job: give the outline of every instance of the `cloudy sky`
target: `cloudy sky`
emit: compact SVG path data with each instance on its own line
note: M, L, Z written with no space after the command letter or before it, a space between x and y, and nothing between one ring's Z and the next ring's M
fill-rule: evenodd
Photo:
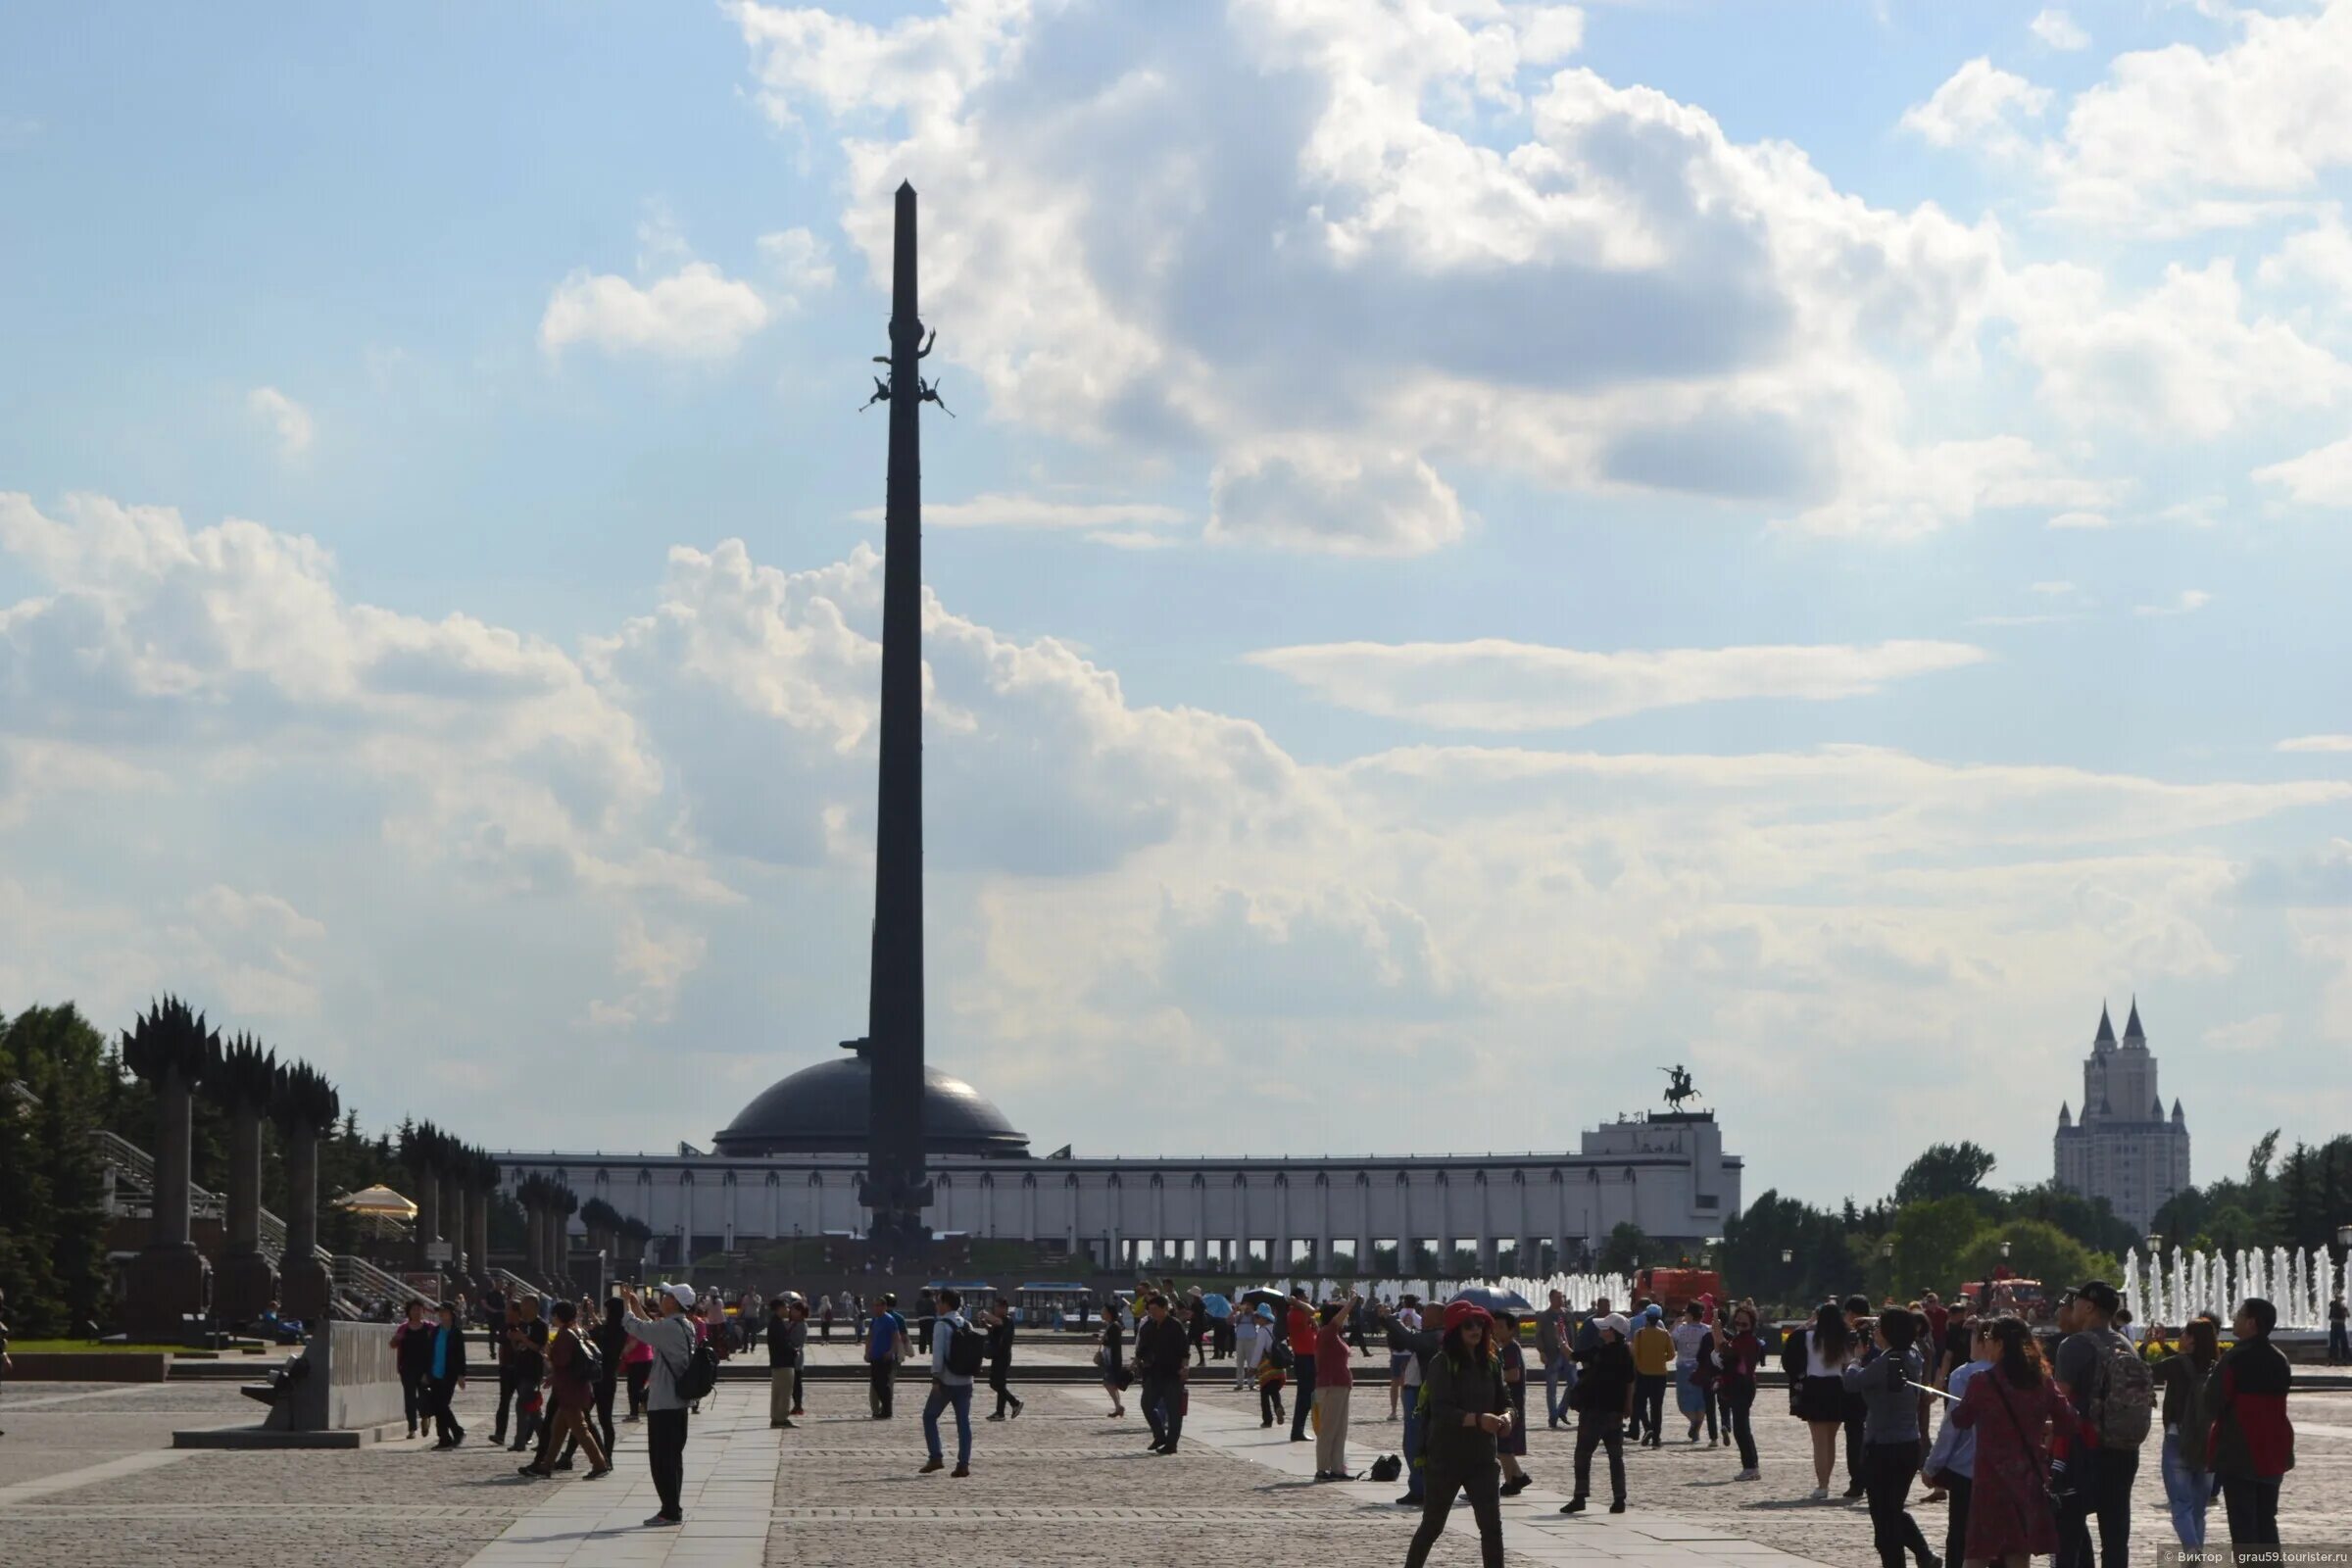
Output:
M948 407L926 424L932 1049L1049 1149L1313 1153L1574 1147L1579 1126L1655 1102L1661 1063L1690 1063L1760 1190L1871 1197L1930 1139L1974 1136L2035 1180L2100 1007L2136 995L2210 1176L2269 1125L2316 1139L2352 1125L2352 3L2118 5L1265 0L1177 6L1004 0L818 9L550 1L495 7L11 7L0 23L0 1006L74 998L109 1024L167 987L325 1067L372 1122L415 1111L491 1145L653 1149L705 1139L758 1089L863 1028L883 416L858 413L885 322L891 188L922 191L927 317Z

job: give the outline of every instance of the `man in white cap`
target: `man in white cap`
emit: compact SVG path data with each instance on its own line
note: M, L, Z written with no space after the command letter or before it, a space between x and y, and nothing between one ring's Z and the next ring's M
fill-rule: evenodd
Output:
M670 1527L682 1523L681 1493L684 1451L688 1430L688 1406L677 1386L693 1356L697 1342L693 1323L687 1315L696 1302L693 1289L684 1283L658 1286L650 1318L632 1287L622 1286L620 1293L624 1308L623 1326L629 1337L646 1343L654 1353L648 1390L646 1423L649 1465L660 1501L659 1511L644 1522L649 1527Z

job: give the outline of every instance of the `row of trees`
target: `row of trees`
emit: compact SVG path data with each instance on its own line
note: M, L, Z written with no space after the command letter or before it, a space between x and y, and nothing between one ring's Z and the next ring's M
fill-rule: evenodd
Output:
M155 1085L129 1072L120 1047L71 1004L31 1006L0 1022L0 1282L12 1330L26 1338L77 1333L92 1321L108 1326L110 1279L102 1170L92 1133L106 1130L153 1152L159 1106ZM454 1158L446 1135L404 1121L394 1130L368 1135L356 1108L346 1106L317 1140L318 1185L322 1198L381 1184L408 1193L425 1148ZM192 1180L219 1193L229 1188L236 1121L235 1095L199 1095L190 1107ZM262 1121L261 1202L282 1216L290 1211L285 1135L266 1116ZM320 1204L319 1243L335 1253L369 1254L366 1222L327 1201ZM489 1246L498 1252L521 1250L523 1213L514 1202L494 1197L489 1213ZM228 1062L256 1054L241 1040L222 1053L224 1081Z
M1948 1298L1962 1284L1983 1280L2003 1263L2017 1276L2067 1283L2115 1270L2116 1261L2136 1240L2103 1200L2086 1200L2050 1182L2002 1190L1987 1185L1996 1161L1983 1147L1965 1142L1928 1148L1903 1173L1890 1196L1864 1207L1849 1199L1839 1209L1823 1209L1769 1190L1727 1225L1718 1259L1732 1289L1792 1311L1826 1298L1852 1294L1909 1298L1932 1289Z
M2230 1252L2282 1247L2316 1251L2332 1246L2335 1227L2352 1221L2352 1134L2340 1135L2316 1148L2299 1142L2282 1157L2277 1152L2280 1133L2276 1128L2256 1143L2239 1174L2176 1194L2158 1212L2152 1228L2173 1243L2199 1250Z
M1791 1310L1846 1294L1912 1298L1931 1288L1948 1298L1961 1284L1984 1280L2002 1262L2017 1275L2058 1285L2120 1272L2122 1256L2144 1241L2101 1200L2088 1200L2049 1182L2001 1190L1989 1186L1995 1156L1978 1145L1963 1143L1932 1146L1907 1168L1888 1197L1864 1208L1850 1200L1835 1211L1768 1191L1727 1224L1717 1262L1732 1290ZM2172 1247L2211 1250L2331 1246L2335 1226L2352 1217L2352 1134L2278 1156L2278 1131L2257 1142L2240 1175L2180 1192L2157 1213L2152 1229Z

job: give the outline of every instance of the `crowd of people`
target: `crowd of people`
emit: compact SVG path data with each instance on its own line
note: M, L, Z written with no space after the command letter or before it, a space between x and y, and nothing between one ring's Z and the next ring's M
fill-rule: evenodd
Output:
M1499 1501L1526 1489L1532 1385L1551 1429L1573 1428L1571 1515L1589 1507L1595 1456L1605 1456L1609 1512L1627 1508L1627 1450L1680 1444L1733 1449L1738 1483L1762 1480L1753 1422L1761 1367L1773 1357L1786 1374L1789 1414L1809 1428L1812 1501L1829 1501L1842 1455L1845 1498L1865 1500L1882 1568L2014 1564L2046 1553L2063 1568L2119 1568L2129 1560L2131 1495L2152 1451L2179 1542L2201 1547L2217 1498L2235 1546L2277 1544L2279 1484L2294 1462L2287 1360L2270 1339L2278 1317L2269 1301L2246 1299L2225 1331L2211 1315L2132 1341L2117 1291L2093 1279L2060 1298L2053 1355L2019 1316L1938 1301L1824 1303L1803 1328L1774 1336L1752 1302L1569 1306L1558 1291L1532 1317L1465 1298L1446 1303L1258 1291L1230 1305L1161 1280L1103 1301L1094 1354L1114 1419L1140 1408L1154 1455L1179 1452L1195 1374L1230 1353L1235 1392L1255 1392L1261 1426L1313 1445L1317 1483L1357 1481L1348 1452L1358 1386L1374 1385L1360 1417L1401 1424L1402 1505L1422 1512L1406 1562L1423 1562L1459 1500L1468 1502L1488 1564L1503 1560ZM500 1395L490 1440L530 1455L520 1474L542 1480L585 1460L589 1481L611 1474L616 1423L643 1423L660 1507L648 1526L675 1525L688 1426L722 1358L766 1345L771 1427L788 1430L803 1413L808 1330L847 1325L866 1365L869 1416L895 1419L897 1385L911 1362L928 1374L921 1413L925 1474L949 1468L942 1423L955 1422L954 1478L971 1474L975 1393L985 1379L998 1422L1017 1419L1025 1406L1010 1383L1016 1321L1009 1301L967 1302L953 1287L923 1292L910 1315L887 1292L872 1298L744 1295L734 1301L666 1284L643 1298L627 1287L603 1304L533 1298L410 1301L393 1334L412 1438L429 1433L445 1450L466 1440L451 1406L469 1376L466 1324L489 1323ZM1947 1509L1939 1554L1913 1511L1940 1501Z

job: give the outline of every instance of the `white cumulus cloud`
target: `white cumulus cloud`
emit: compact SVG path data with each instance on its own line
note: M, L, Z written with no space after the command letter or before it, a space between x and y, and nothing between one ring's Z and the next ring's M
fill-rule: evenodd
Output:
M1999 148L2023 145L2017 122L2040 116L2049 105L2051 92L1993 65L1981 56L1964 64L1926 101L1905 111L1899 124L1935 145L1947 147L1976 142Z
M2257 481L2281 488L2289 500L2300 505L2329 508L2352 508L2352 437L2347 437L2293 458L2257 468L2253 474Z
M541 347L553 357L577 343L614 353L644 353L680 360L714 360L729 357L772 319L773 308L755 286L726 276L711 263L696 261L644 286L614 274L576 270L554 289L538 328Z
M273 386L260 386L247 393L246 404L249 411L268 425L283 457L296 458L309 448L315 433L314 419L305 408Z
M1603 653L1494 640L1440 644L1341 643L1269 649L1250 654L1249 662L1283 673L1329 702L1378 715L1453 728L1514 731L1573 727L1654 709L1743 699L1838 700L1872 694L1896 681L1979 662L1987 657L1981 648L1944 642L1739 647Z
M889 272L892 190L907 177L924 201L926 307L945 324L940 350L980 375L994 415L1074 441L1196 458L1217 493L1210 533L1296 549L1400 555L1444 546L1467 526L1447 475L1457 464L1502 469L1559 487L1661 492L1764 507L1826 531L1921 531L2004 504L2073 506L2062 466L2013 433L1919 431L1908 389L1921 361L1970 354L2001 270L1998 225L1959 221L1933 205L1881 209L1839 190L1793 145L1737 142L1702 109L1561 61L1580 36L1568 14L1518 7L1286 4L1244 0L1218 13L1152 7L1109 28L1084 8L956 4L877 24L844 13L738 3L759 99L778 122L835 138L846 167L843 229L877 280ZM1958 487L1916 481L1926 466Z
M2088 33L2063 9L2045 8L2029 23L2029 29L2035 38L2051 49L2061 51L2075 51L2086 48L2091 41Z

